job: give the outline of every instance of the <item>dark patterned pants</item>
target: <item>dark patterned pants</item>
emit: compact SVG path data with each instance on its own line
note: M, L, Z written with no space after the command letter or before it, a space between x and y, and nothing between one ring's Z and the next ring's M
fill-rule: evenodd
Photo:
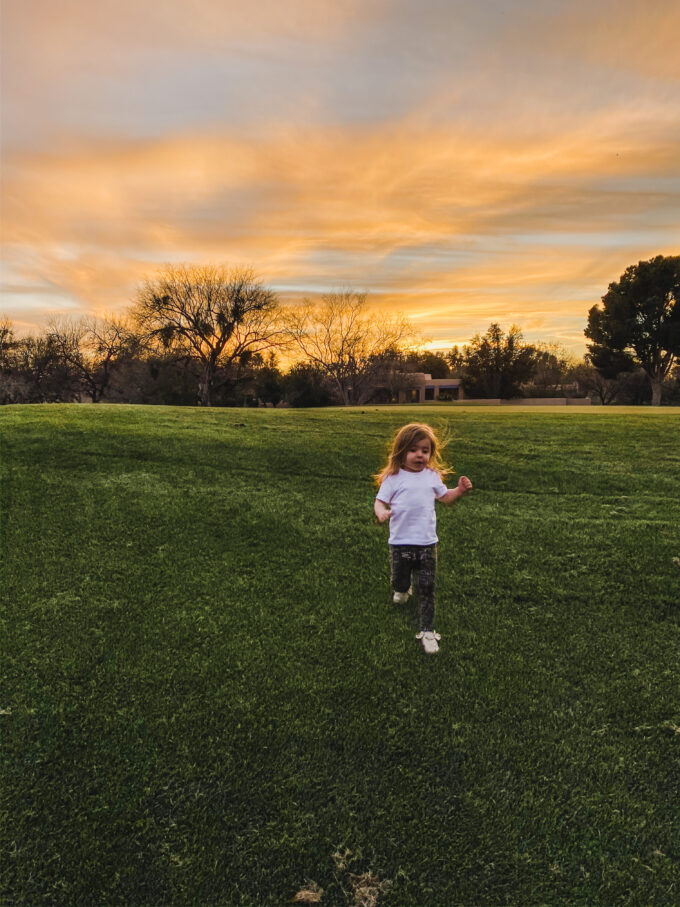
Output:
M394 592L407 592L412 584L412 574L416 574L415 589L419 606L421 630L434 630L434 613L435 607L434 598L437 557L437 545L424 546L418 545L390 545L391 579Z

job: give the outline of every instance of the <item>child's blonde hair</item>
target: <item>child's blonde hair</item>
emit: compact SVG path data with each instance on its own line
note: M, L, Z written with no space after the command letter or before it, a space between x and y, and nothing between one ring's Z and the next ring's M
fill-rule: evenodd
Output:
M430 425L422 423L409 423L398 430L393 439L387 463L381 471L372 477L378 486L390 475L397 474L404 464L406 455L412 445L424 439L429 439L431 446L431 455L427 466L437 472L441 479L454 471L452 467L446 466L442 458L442 452L448 442L448 437L444 436L440 439Z

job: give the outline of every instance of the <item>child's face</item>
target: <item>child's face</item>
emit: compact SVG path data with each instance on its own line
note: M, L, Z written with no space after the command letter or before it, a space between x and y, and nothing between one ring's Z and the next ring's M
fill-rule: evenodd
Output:
M427 465L430 459L432 451L431 448L431 442L429 438L423 438L412 443L406 453L404 461L404 468L408 471L418 472L423 470Z

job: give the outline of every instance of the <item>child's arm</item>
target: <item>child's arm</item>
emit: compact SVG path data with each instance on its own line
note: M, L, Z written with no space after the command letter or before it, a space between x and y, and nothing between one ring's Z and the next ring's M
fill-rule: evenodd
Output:
M392 516L392 512L388 505L376 498L374 505L374 511L377 518L380 523L384 522Z
M460 477L457 487L454 489L450 489L442 496L437 499L440 502L446 504L452 504L459 498L463 496L472 489L472 482L465 476Z

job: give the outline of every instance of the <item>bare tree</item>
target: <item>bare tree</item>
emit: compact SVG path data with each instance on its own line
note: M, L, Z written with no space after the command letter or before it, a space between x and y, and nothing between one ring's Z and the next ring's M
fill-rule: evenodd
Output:
M585 359L570 370L570 378L576 382L580 391L599 400L602 405L608 405L614 402L620 389L621 383L618 378L605 378L588 360L587 355Z
M308 361L331 379L339 399L344 405L357 404L365 401L374 388L383 364L381 353L414 340L414 329L404 315L382 318L366 311L367 294L350 291L340 291L324 295L318 304L306 299L301 305L289 307L286 314L286 325L292 343Z
M131 327L126 319L110 316L104 319L84 318L75 321L67 318L53 319L48 324L47 337L63 363L68 366L77 377L85 391L90 394L93 404L100 401L108 386L116 363L133 353L138 345Z
M3 314L0 318L0 371L7 369L11 369L15 363L15 357L18 344L12 321Z
M3 314L0 318L0 404L4 404L20 402L26 402L28 382L24 375L19 373L21 341L17 339L12 321Z
M18 341L13 363L12 374L16 382L14 392L17 397L13 400L7 399L6 402L71 402L77 399L76 385L77 381L70 366L63 361L52 339L44 332L36 337L30 335L22 338ZM6 395L3 391L3 400Z
M284 336L279 320L279 307L274 293L263 286L250 268L228 268L214 266L166 265L154 279L146 281L138 292L132 315L145 341L200 361L202 368L197 401L199 405L210 405L213 384L218 366L228 366L245 356L263 352L283 344Z

